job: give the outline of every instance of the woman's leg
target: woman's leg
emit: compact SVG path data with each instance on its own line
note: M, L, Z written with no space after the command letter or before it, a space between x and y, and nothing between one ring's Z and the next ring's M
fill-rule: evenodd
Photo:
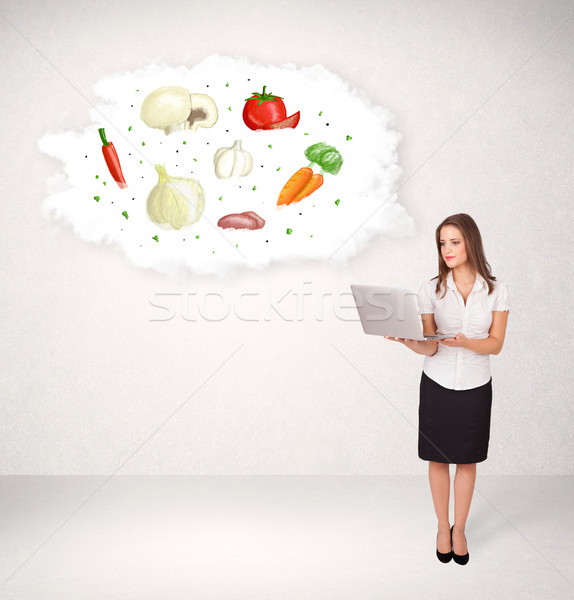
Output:
M455 554L462 555L467 554L467 547L464 532L467 519L470 508L476 477L476 463L470 464L458 464L454 480L454 493L455 515L453 531L453 550Z
M438 520L438 536L437 547L440 553L447 553L451 550L450 537L449 508L450 478L448 463L441 463L433 461L429 461L429 481L435 510Z

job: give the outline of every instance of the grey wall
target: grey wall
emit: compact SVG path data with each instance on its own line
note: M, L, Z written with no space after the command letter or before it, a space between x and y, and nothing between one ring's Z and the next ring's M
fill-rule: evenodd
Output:
M494 275L509 283L512 305L504 350L492 360L494 392L490 456L479 468L486 473L572 473L572 300L573 82L574 3L570 2L501 1L275 2L39 2L3 0L0 5L1 133L1 381L0 469L3 474L38 473L344 474L425 473L427 465L417 457L418 384L423 359L401 346L363 334L347 296L349 283L384 283L414 288L437 273L433 229L448 214L467 211L479 222ZM394 113L401 135L400 158L404 173L399 198L418 224L415 238L381 238L345 265L335 261L294 263L259 272L245 271L227 281L209 277L168 278L132 267L117 250L81 243L66 226L44 220L41 209L48 177L60 170L60 164L40 153L36 141L46 132L85 127L94 97L91 86L101 77L161 61L193 65L212 53L245 57L267 64L325 65Z

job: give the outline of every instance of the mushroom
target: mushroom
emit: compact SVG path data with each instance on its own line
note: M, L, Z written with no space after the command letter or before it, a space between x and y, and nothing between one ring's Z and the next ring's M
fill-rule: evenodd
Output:
M210 96L203 94L190 94L191 106L191 111L185 125L186 129L190 128L192 131L196 131L198 127L210 128L218 121L218 112L217 107L214 101Z
M190 94L188 90L179 86L165 86L157 89L147 96L142 104L140 116L144 123L150 127L163 130L166 135L184 129L190 129L194 132L199 127L211 127L217 122L218 114L216 105L212 98L203 94Z

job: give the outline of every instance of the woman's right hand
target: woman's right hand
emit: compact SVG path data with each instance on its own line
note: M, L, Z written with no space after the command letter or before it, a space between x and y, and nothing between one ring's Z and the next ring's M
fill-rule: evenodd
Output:
M392 341L396 341L402 343L406 346L412 350L415 350L416 347L418 347L418 342L419 341L410 339L395 337L388 336L384 336L384 338L389 340Z

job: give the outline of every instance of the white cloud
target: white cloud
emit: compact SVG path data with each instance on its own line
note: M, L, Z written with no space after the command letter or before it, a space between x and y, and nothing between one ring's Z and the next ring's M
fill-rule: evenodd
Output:
M401 136L392 129L392 115L385 108L375 105L322 65L301 68L291 65L275 67L253 64L247 60L213 55L192 68L151 65L138 71L98 81L93 90L105 102L90 111L93 123L80 133L72 131L46 135L38 141L41 151L64 161L64 174L52 176L44 206L46 216L69 222L80 239L97 244L110 243L118 246L135 265L172 275L184 268L198 274L224 274L238 267L261 268L292 259L326 259L336 251L332 259L345 260L355 255L376 235L413 235L414 222L392 192L401 173L396 152ZM146 126L139 118L142 101L153 89L169 85L183 86L191 92L209 94L216 102L220 117L213 128L166 134ZM177 230L164 230L150 220L146 211L146 197L159 180L153 164L165 164L168 174L198 179L205 191L205 211L197 224ZM283 185L299 168L309 165L303 151L319 141L336 147L343 157L343 166L337 176L325 174L323 186L298 203L277 207L276 202ZM275 131L252 131L243 123L242 114L245 99L262 88L284 98L288 115L302 111L298 128ZM232 145L238 138L253 157L254 167L248 177L217 179L212 158L218 148ZM254 210L267 222L262 229L252 231L217 228L217 221L225 214ZM101 151L99 128L104 126L108 139L116 148L128 186L121 190L110 176Z

